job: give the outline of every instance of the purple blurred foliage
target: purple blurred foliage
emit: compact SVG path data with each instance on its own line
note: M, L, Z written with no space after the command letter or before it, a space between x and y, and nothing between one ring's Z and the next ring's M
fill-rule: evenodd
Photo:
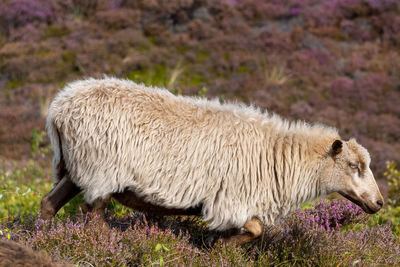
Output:
M109 5L110 9L117 9L121 8L125 1L126 0L110 0Z
M346 77L339 77L332 82L331 87L331 93L335 96L340 97L344 95L347 95L349 91L354 90L354 82L350 79Z
M232 5L238 4L236 3L240 2L240 0L225 0L223 1L229 4Z
M17 30L13 29L10 30L10 40L14 41L29 42L36 42L40 40L43 36L43 32L39 29L39 26L35 23L29 23Z
M0 16L1 26L5 32L9 32L13 28L21 27L29 23L48 23L52 18L54 14L50 3L46 1L34 0L10 0L0 6Z
M312 114L314 110L307 102L303 101L298 101L290 107L290 113L294 118L298 118L300 119L308 116Z
M369 99L369 101L375 101L389 88L393 86L390 86L390 79L386 73L370 73L372 74L365 75L355 80L355 85L360 92L361 94L361 100L365 101L363 100Z
M309 58L314 59L318 62L319 65L323 66L329 63L330 63L331 57L329 53L327 52L322 51L318 49L310 49L312 50L307 50L302 52Z
M394 0L367 0L366 3L373 9L381 12L393 8L399 7L399 5L398 1Z
M315 203L313 207L304 211L302 210L298 210L291 215L286 222L291 225L293 219L295 220L299 227L303 228L304 231L315 230L323 230L329 233L335 231L339 231L342 226L358 221L366 217L366 215L360 207L348 201L336 200L332 200L331 202L323 201Z

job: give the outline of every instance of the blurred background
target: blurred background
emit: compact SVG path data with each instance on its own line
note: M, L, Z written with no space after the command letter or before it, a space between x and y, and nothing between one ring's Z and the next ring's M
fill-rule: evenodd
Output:
M0 158L4 166L19 164L34 159L50 170L51 151L44 129L48 106L57 92L68 82L87 77L100 77L105 74L166 88L175 94L192 95L229 101L239 101L254 104L291 120L299 119L311 122L318 122L337 127L345 140L353 136L371 152L372 168L384 189L386 184L384 176L387 161L400 161L400 49L400 2L395 0L241 0L89 0L85 1L71 0L0 0Z

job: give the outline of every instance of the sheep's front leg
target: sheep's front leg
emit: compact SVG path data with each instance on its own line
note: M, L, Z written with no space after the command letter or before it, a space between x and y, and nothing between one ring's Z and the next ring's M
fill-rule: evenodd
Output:
M43 220L48 220L54 217L60 208L64 206L64 205L82 190L74 184L67 176L64 176L51 190L49 193L45 195L41 202L41 206L40 211L39 218Z
M223 239L223 242L227 244L235 244L240 245L246 243L259 237L262 235L264 227L262 223L258 218L254 217L254 218L246 222L243 227L246 231L246 232Z

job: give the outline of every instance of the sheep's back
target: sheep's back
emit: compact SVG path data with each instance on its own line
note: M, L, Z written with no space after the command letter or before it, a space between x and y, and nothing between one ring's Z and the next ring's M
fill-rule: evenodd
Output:
M110 192L119 192L128 187L152 203L174 208L187 208L198 204L213 196L214 191L218 189L218 183L229 174L227 169L232 158L235 148L235 137L231 136L233 128L223 116L216 116L210 110L176 97L164 90L151 89L131 83L95 80L91 82L82 82L70 85L54 101L49 112L60 133L64 159L72 180L87 192L85 196L89 202L97 197L103 197Z

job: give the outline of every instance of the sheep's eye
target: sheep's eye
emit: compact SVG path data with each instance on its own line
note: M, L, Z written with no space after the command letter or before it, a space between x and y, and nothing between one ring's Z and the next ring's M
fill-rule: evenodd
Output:
M349 163L350 168L355 169L359 169L358 164L353 163Z

